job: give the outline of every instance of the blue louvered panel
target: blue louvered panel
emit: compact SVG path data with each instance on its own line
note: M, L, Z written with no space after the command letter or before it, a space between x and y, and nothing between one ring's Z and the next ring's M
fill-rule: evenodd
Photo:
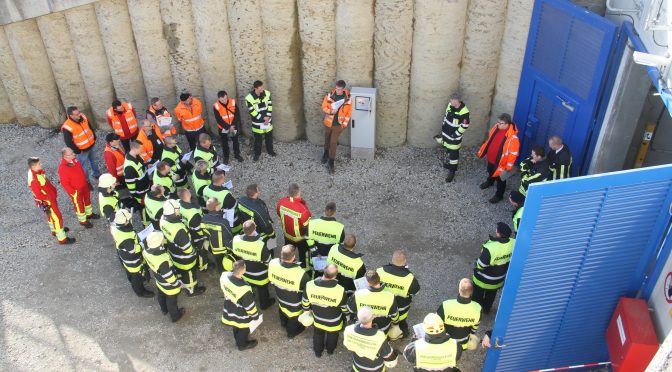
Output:
M560 76L560 72L564 58L564 47L568 32L568 26L572 20L572 16L555 7L545 4L543 4L540 14L540 20L536 35L536 40L533 47L532 54L531 65L552 79L557 80Z
M544 91L539 90L534 113L539 122L536 132L534 135L534 142L530 145L540 145L545 147L545 142L551 135L562 134L564 133L570 112L566 109L556 97L546 95Z
M575 18L571 24L570 30L558 82L567 87L582 98L587 98L593 85L596 73L599 63L600 53L605 32L598 28L588 23Z

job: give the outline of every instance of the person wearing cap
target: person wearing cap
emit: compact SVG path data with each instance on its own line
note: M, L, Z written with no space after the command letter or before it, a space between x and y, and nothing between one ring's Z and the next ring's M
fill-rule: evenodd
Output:
M365 306L357 311L357 317L358 323L346 327L344 333L344 345L348 350L352 352L352 371L385 371L386 367L391 368L396 367L397 355L397 351L393 349L385 334L376 327L374 323L374 312L369 306Z
M133 141L130 146L130 150L126 155L124 166L124 179L132 200L131 199L130 205L140 213L142 209L144 196L150 188L150 181L145 164L140 156L143 145L137 141Z
M516 191L512 191L509 198L510 203L515 207L514 211L512 212L513 224L513 232L517 233L519 228L520 221L524 210L524 203L526 198L520 192Z
M457 299L452 299L444 301L437 311L438 316L441 318L447 332L462 348L466 350L470 337L475 337L475 334L480 324L481 314L481 305L471 299L474 288L472 281L467 278L462 278L459 283Z
M246 271L246 265L243 260L239 260L233 263L233 267L231 272L223 272L220 277L220 286L224 295L224 305L221 318L222 323L232 327L235 342L239 351L254 348L259 343L255 340L249 339L250 329L250 323L258 319L260 315L255 302L254 294L250 285L245 281L243 277Z
M435 137L439 143L445 148L449 159L443 165L448 171L446 182L452 182L454 178L459 162L459 151L461 147L462 138L469 126L470 121L469 114L469 110L461 99L460 94L454 93L450 96L448 107L447 105L442 126L442 134Z
M75 238L71 238L66 235L68 229L63 226L63 219L58 207L57 198L57 190L49 180L46 175L46 173L42 167L42 163L38 157L30 157L28 160L28 166L27 183L33 194L36 206L40 208L46 216L51 232L52 236L55 236L60 244L71 244L75 242Z
M321 160L322 164L327 164L328 170L331 175L335 172L335 161L338 139L342 131L348 127L352 110L352 102L350 98L350 93L346 86L346 82L342 80L337 81L334 89L323 98L321 108L325 115L323 122L325 126L324 135L324 152Z
M114 133L108 133L106 136L106 146L103 152L103 156L108 173L112 175L117 179L118 187L116 188L125 188L124 177L124 169L125 151L120 144L120 139L118 135Z
M176 322L181 319L185 312L185 308L178 308L178 296L183 286L173 265L173 261L163 245L164 241L164 237L161 232L155 231L148 235L146 239L146 248L143 252L143 257L155 279L155 284L157 288L157 298L161 311L165 315L170 314L171 321Z
M213 104L214 116L217 123L223 151L223 164L229 164L229 150L228 139L231 138L234 156L238 162L244 161L240 154L239 136L240 122L240 113L236 106L237 102L235 98L229 98L227 92L222 90L217 93L217 101Z
M311 311L314 321L313 350L317 358L321 357L326 345L326 350L329 355L333 354L337 346L340 331L343 329L347 313L347 296L344 288L339 284L337 279L338 269L336 265L332 264L328 264L324 270L323 276L307 283L306 288L302 296L302 307L305 312Z
M247 220L251 220L254 221L257 228L257 233L261 235L262 239L266 242L270 239L275 238L276 236L273 226L273 222L266 204L260 197L260 189L257 183L246 186L246 195L240 198L239 198L237 206L241 223Z
M206 202L206 212L201 221L201 227L208 238L209 249L213 256L217 269L220 274L224 271L231 271L232 265L235 260L232 253L232 246L233 234L230 226L227 220L225 219L219 203L216 199L212 198Z
M212 143L212 139L208 133L201 133L198 139L198 143L193 153L193 158L195 162L201 160L205 160L208 164L210 170L217 167L220 163L219 157L217 153L216 147Z
M291 339L303 332L306 328L297 320L303 311L301 305L301 301L309 278L305 270L300 267L296 261L297 248L289 244L282 247L280 258L276 258L270 261L268 271L269 280L273 284L278 301L279 315L281 325L286 328L287 337Z
M163 186L158 184L151 185L151 187L149 192L145 195L143 202L144 202L144 212L146 220L150 222L155 230L160 230L160 221L163 214L163 207L168 198L164 195L165 190Z
M207 251L204 247L204 242L208 239L201 227L201 223L203 215L201 209L198 204L192 203L192 196L190 190L182 188L184 189L179 189L177 194L179 198L180 212L183 222L188 229L191 241L198 253L198 267L199 271L206 271L208 268L208 264L209 260L207 255Z
M256 232L256 227L253 221L249 220L244 223L242 228L244 235L237 235L233 238L232 245L232 252L237 258L245 261L246 268L246 272L244 276L245 281L251 285L257 291L259 298L259 304L262 310L265 310L275 303L275 299L270 299L269 289L268 266L271 259L271 253L263 239Z
M423 338L411 342L404 349L403 354L407 361L413 365L413 370L419 372L439 371L446 372L458 372L461 370L457 366L457 362L461 356L462 348L458 347L455 339L451 338L450 333L445 332L444 325L439 315L432 313L425 316L422 325L425 334Z
M174 183L177 188L181 188L188 187L188 182L187 175L192 163L182 160L182 151L178 145L175 137L165 137L163 151L162 151L160 160L166 163L170 166L172 173L176 175Z
M163 215L160 220L160 228L166 239L166 247L171 256L176 270L180 277L185 289L188 291L188 296L196 296L204 293L206 289L204 286L199 286L196 267L197 259L197 253L192 245L188 229L182 220L179 201L170 199L164 203L163 210Z
M344 287L348 296L355 292L356 288L353 281L365 276L366 272L366 267L362 258L364 254L353 252L357 241L355 235L351 234L346 234L343 243L333 245L329 251L327 262L338 266L338 281L340 285Z
M352 317L354 318L358 311L364 307L368 307L372 309L375 316L374 323L380 331L387 333L392 325L397 325L399 320L398 306L396 305L395 295L390 292L384 290L379 274L373 270L368 270L365 276L368 284L368 288L358 290L349 298L347 306Z
M206 204L206 200L203 195L203 192L207 186L209 186L212 182L213 174L210 170L206 161L200 160L195 163L194 170L191 176L192 183L200 206L205 208Z
M380 277L384 290L394 294L399 313L399 326L403 333L404 337L409 336L409 328L406 320L409 313L412 301L412 296L416 295L420 290L420 286L418 281L414 274L408 269L406 253L402 250L396 250L393 254L391 263L383 266L376 270Z
M135 140L138 134L138 122L135 109L132 104L115 99L110 107L106 112L108 123L115 134L119 136L124 149L127 151L130 149L130 141Z
M481 305L484 313L489 314L498 289L503 286L515 242L515 239L511 238L512 230L506 223L500 222L497 224L496 235L491 237L482 247L481 253L474 265L472 280L474 284L473 300Z
M265 90L263 82L258 80L253 83L253 89L245 98L246 104L248 108L252 123L252 130L254 137L254 156L253 161L258 161L261 154L262 144L262 140L265 141L267 153L272 157L277 156L273 149L273 137L272 132L273 128L272 121L272 113L273 109L270 91Z
M61 150L62 159L58 169L59 178L62 186L72 201L77 218L80 225L86 228L94 227L90 220L99 219L99 215L94 213L90 199L90 189L89 182L80 163L77 159L75 154L68 146Z
M205 133L204 120L202 117L202 103L198 98L194 97L189 93L186 92L179 95L180 101L174 109L175 115L180 122L185 133L191 151L195 150L196 143L201 133Z
M104 218L110 223L114 222L115 214L119 207L119 195L115 188L117 184L116 177L109 173L104 173L99 177L98 188L99 209Z
M124 209L120 209L115 214L114 222L111 226L110 229L117 251L120 260L126 272L127 277L135 294L140 297L153 297L154 293L145 289L144 282L146 277L145 264L142 254L142 249L136 233L131 222L131 213Z

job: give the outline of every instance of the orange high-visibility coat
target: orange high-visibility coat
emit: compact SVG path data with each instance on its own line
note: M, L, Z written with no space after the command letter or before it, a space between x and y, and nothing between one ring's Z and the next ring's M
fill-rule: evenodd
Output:
M506 133L504 141L502 143L502 147L499 152L497 168L492 175L493 178L498 177L502 172L511 170L516 162L519 152L520 143L517 135L518 131L516 126L514 123L510 123ZM478 151L477 155L480 159L487 153L489 145L492 141L494 134L498 129L496 123L490 130L487 138Z
M352 111L352 103L350 99L350 93L346 88L345 93L345 101L338 111L338 123L341 127L346 128L349 123ZM326 95L325 96L322 103L322 110L328 109L332 110L332 104L336 101L332 98L335 93L335 88L332 92ZM326 114L324 119L324 123L326 127L331 127L333 123L335 115L331 114Z

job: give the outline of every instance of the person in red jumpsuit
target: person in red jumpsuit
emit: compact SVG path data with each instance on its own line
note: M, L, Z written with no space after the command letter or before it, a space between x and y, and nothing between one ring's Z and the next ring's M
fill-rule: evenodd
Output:
M84 171L73 150L68 147L64 147L61 152L62 158L58 171L59 177L62 186L71 199L74 206L75 212L80 225L90 229L94 225L88 220L101 218L100 216L94 213L90 201L90 187Z
M58 208L57 199L57 193L56 189L47 178L45 172L42 168L41 160L37 157L30 157L28 160L28 176L27 178L28 186L33 193L36 205L42 210L47 218L51 231L52 235L55 236L60 244L71 244L75 242L74 238L67 237L66 232L69 230L63 226L63 221L62 216Z

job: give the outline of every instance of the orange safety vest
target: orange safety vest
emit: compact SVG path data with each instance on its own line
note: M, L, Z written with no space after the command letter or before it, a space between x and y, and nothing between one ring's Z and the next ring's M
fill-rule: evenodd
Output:
M218 100L214 103L213 107L217 110L219 114L226 123L230 125L234 119L236 108L236 100L232 98L229 98L226 105L224 105ZM219 129L223 129L219 124L218 125Z
M515 124L512 122L507 130L501 151L497 169L492 175L493 178L497 177L503 172L513 169L513 167L519 154L520 143L517 135L518 131ZM497 123L490 130L487 138L478 151L477 155L480 159L487 153L487 149L491 141L494 134L497 130Z
M138 130L137 119L134 115L132 110L133 108L130 103L122 102L122 106L124 109L124 115L128 129L131 135L132 136L136 134ZM124 137L124 132L122 128L121 123L113 107L110 107L106 113L108 118L115 133L121 137Z
M115 172L113 175L118 178L123 177L124 169L125 154L122 148L115 150L112 149L108 143L103 152L109 152L114 156L115 162Z
M143 146L140 155L144 162L148 161L152 158L154 151L153 144L146 135L144 130L141 130L136 140L142 143ZM157 136L163 143L164 137L160 130L158 125L152 123L152 128Z
M350 95L349 90L346 89L344 90L346 98L345 101L338 111L338 122L343 128L347 127L349 123L352 110L352 103L350 99ZM335 101L332 97L335 93L335 88L332 92L326 95L323 100L322 107L323 110L327 108L332 109L332 105ZM331 128L334 118L334 114L326 114L324 119L324 123L327 127Z
M93 146L95 141L93 133L89 125L88 120L84 114L81 114L82 119L83 119L81 123L77 123L68 117L62 125L61 131L66 130L72 134L73 141L79 150L86 150Z
M192 105L191 110L187 105L182 102L178 103L174 110L177 118L182 123L182 128L186 131L197 131L203 127L204 121L201 116L202 112L202 105L201 101L194 97L192 101Z

